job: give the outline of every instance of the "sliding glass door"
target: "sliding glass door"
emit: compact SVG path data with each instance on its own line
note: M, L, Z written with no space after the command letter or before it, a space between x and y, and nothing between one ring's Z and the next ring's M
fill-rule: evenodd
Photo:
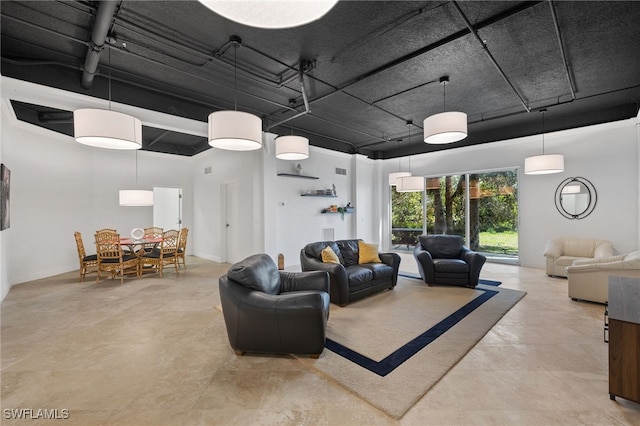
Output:
M417 241L418 236L423 233L423 192L397 192L395 186L391 186L391 240L392 248L408 251L412 251Z
M471 239L473 242L476 234L478 239L477 250L492 258L507 261L518 261L518 220L517 177L517 170L507 170L480 174L470 175L470 199L477 207L477 226L471 220Z
M417 242L417 236L421 234L440 234L459 235L465 237L465 244L473 250L481 252L491 259L512 262L518 262L518 214L517 191L517 170L511 170L430 177L426 179L425 192L397 193L394 186L391 191L392 229L392 248L400 251L412 249Z

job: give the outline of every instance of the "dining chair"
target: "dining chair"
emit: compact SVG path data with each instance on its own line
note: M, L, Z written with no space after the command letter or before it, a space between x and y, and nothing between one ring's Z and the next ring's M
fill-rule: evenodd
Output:
M186 269L185 257L187 241L188 234L189 228L183 228L180 230L179 237L177 255L177 263L179 268L181 263L184 267Z
M114 234L118 232L117 231L116 229L108 228L103 228L96 231L96 234L99 233L107 232L114 233Z
M122 285L125 274L135 274L137 278L140 276L139 257L132 253L124 253L120 241L120 235L109 230L103 230L95 233L95 239L98 265L96 282L100 281L100 271L110 272L112 279L119 275Z
M84 278L87 273L96 273L98 264L97 259L97 254L87 255L83 243L82 236L80 232L76 231L74 233L77 249L80 266L80 276L79 280L80 282L84 281Z
M157 239L162 238L164 231L162 227L148 227L144 229L144 238L152 238ZM152 251L156 244L145 244L143 247L144 253L138 253L143 254Z
M146 265L156 266L156 271L162 278L164 266L167 265L173 264L177 274L178 270L177 256L179 231L175 230L169 230L162 233L162 240L158 247L144 254L140 258L140 265L143 269Z

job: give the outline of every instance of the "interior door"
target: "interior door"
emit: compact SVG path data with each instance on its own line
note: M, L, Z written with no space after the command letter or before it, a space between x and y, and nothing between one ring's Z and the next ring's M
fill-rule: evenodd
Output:
M239 205L238 182L229 182L225 184L226 220L224 224L225 228L226 244L226 261L230 263L234 263L242 260L242 255L240 247L241 243L239 233Z
M173 229L180 230L182 223L181 212L182 214L182 192L181 188L172 188L154 187L153 226L160 227L166 230Z

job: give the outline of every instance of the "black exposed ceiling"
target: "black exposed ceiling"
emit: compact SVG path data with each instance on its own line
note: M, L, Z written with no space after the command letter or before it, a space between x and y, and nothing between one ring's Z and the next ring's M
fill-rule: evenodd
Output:
M318 22L286 30L267 30L247 27L222 18L195 1L124 1L117 1L105 24L107 36L103 49L94 56L99 60L95 76L84 74L86 89L81 84L91 37L102 2L82 1L1 1L1 75L107 99L110 73L112 101L206 122L210 111L236 108L262 116L265 130L280 134L307 135L312 145L344 152L364 154L372 158L390 158L541 133L540 109L545 109L546 132L635 117L640 103L640 2L588 1L521 2L515 1L341 1ZM438 81L445 75L451 80L446 87L446 109L468 113L469 137L451 145L429 145L422 142L421 122L428 116L443 111L443 88ZM147 127L143 128L144 150L191 156L209 148L205 138ZM19 118L69 135L72 130L72 114L41 106L12 102ZM411 140L406 122L412 119ZM240 43L230 42L233 35L240 38ZM234 74L234 55L238 66Z

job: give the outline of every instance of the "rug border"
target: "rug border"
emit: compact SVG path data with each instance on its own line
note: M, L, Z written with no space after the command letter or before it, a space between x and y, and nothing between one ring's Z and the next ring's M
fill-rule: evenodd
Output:
M461 307L416 337L410 340L392 352L382 360L376 361L349 348L331 339L326 338L325 347L333 352L366 369L382 377L390 373L449 330L480 306L500 292L496 290L481 288L475 289L483 292Z

